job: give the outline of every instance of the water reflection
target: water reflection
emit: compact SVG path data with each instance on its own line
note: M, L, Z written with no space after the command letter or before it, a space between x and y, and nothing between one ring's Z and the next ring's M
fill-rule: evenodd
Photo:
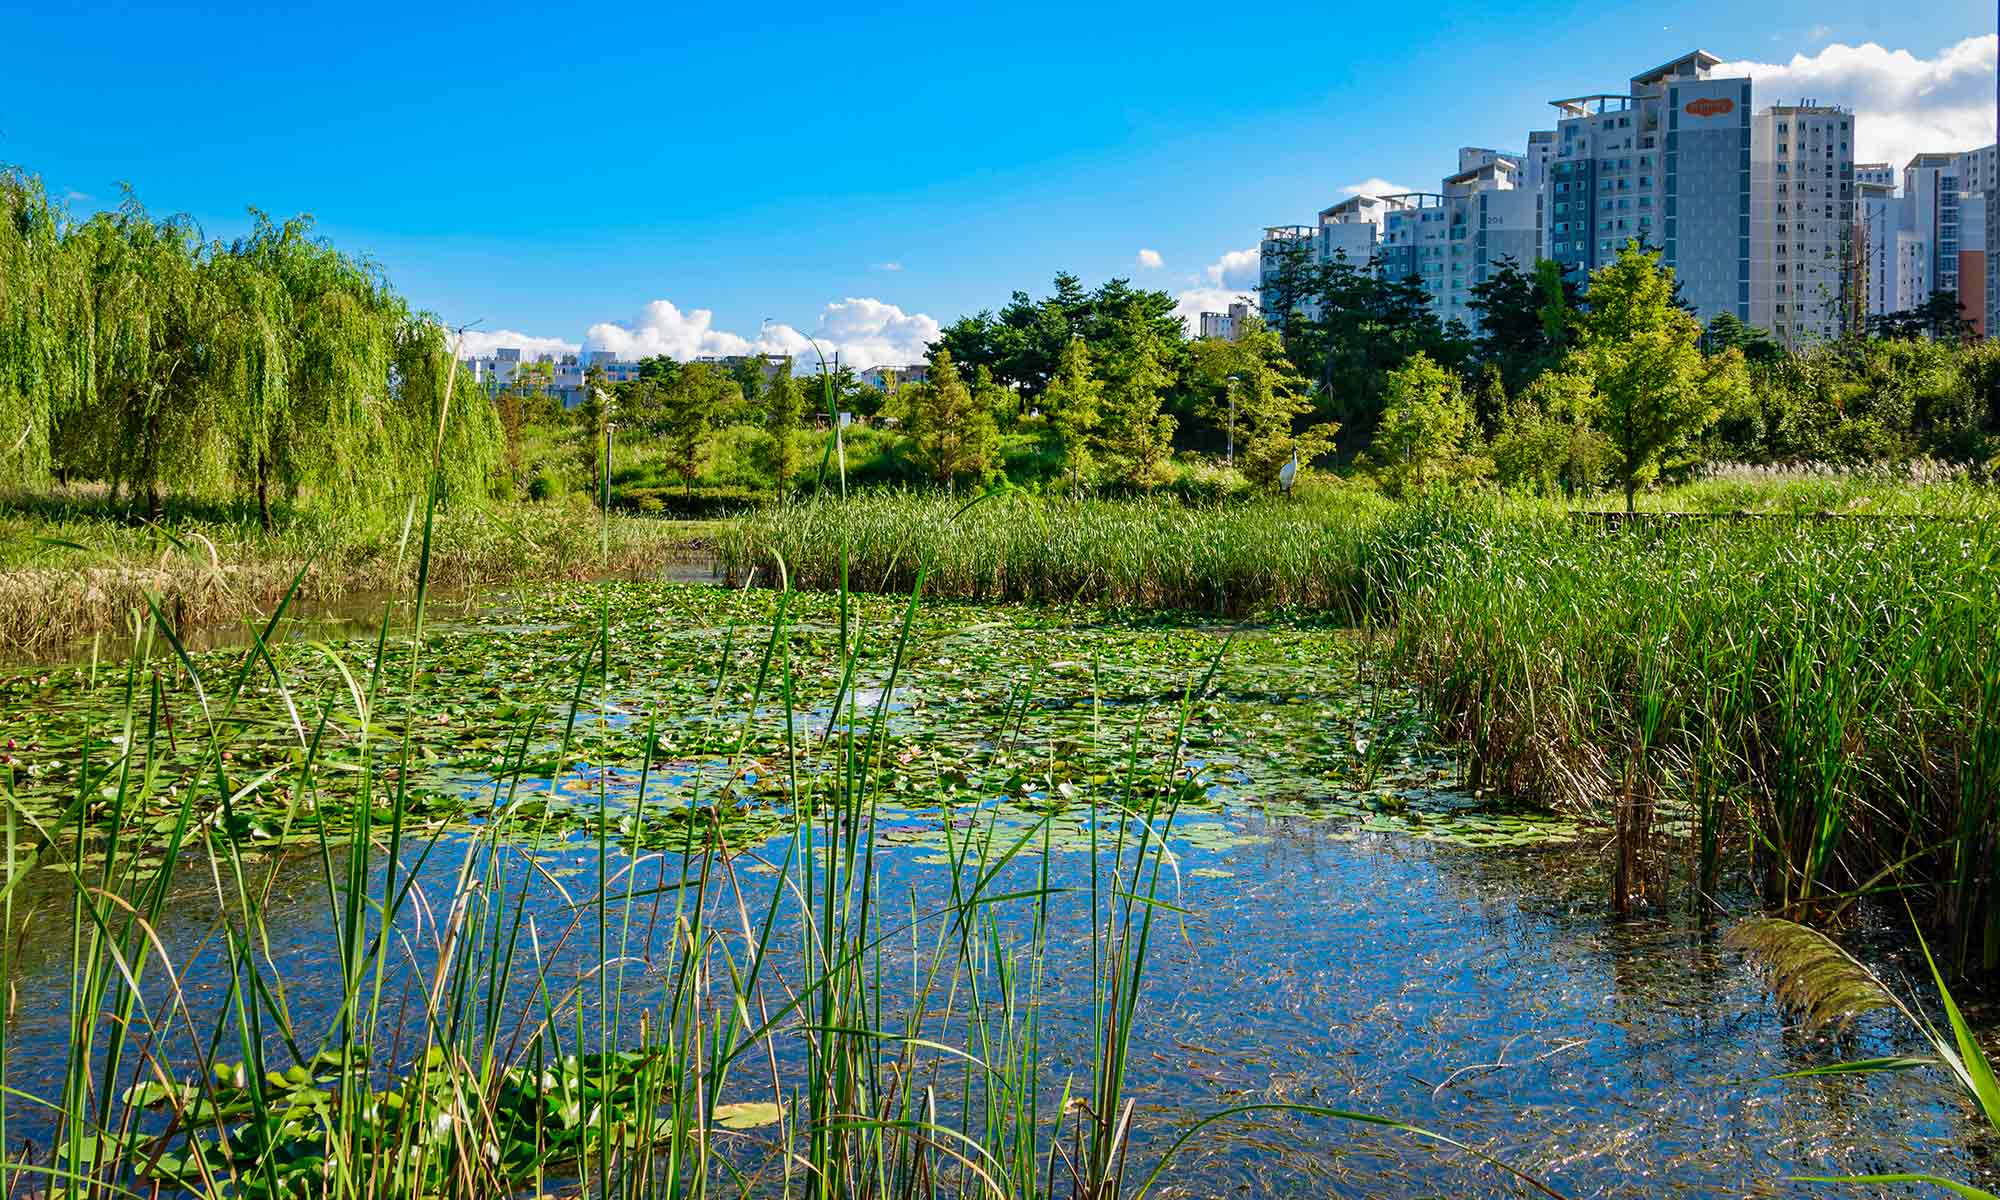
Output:
M1239 843L1178 852L1179 895L1190 914L1160 931L1132 1053L1132 1080L1144 1119L1134 1161L1148 1162L1174 1130L1224 1106L1292 1101L1388 1113L1453 1135L1543 1175L1572 1196L1804 1195L1789 1175L1921 1168L1992 1180L1973 1125L1941 1079L1928 1073L1780 1081L1773 1076L1831 1060L1916 1050L1909 1033L1888 1019L1867 1019L1845 1035L1802 1036L1739 957L1697 922L1673 914L1618 922L1604 917L1598 859L1591 849L1492 850L1436 845L1388 835L1337 840L1325 823L1241 814ZM1392 1133L1267 1113L1217 1128L1190 1147L1163 1195L1509 1195L1515 1189L1491 1171ZM269 956L290 986L285 999L298 1029L320 1029L332 1002L329 903L315 857L267 858ZM1058 906L1043 1016L1052 1090L1089 1065L1088 941L1082 904ZM28 939L19 966L11 1084L35 1093L55 1085L63 1042L64 954ZM631 864L577 843L536 853L542 880L529 904L558 972L586 967L591 947L559 936L576 918L568 899ZM198 989L194 1007L212 1011L224 991L199 969L215 962L214 875L190 869L160 931ZM881 895L941 895L944 871L922 847L887 848L880 859ZM420 873L424 912L443 913L474 841L458 835L435 843ZM629 952L665 962L669 922L639 920ZM1087 887L1088 856L1060 851L1051 857L1057 886ZM624 977L630 1004L655 1000L663 980L637 966ZM678 877L671 855L641 865L641 890ZM63 909L57 890L38 883L45 918ZM424 976L432 963L418 951L398 988ZM773 987L795 973L778 962ZM886 972L909 966L905 947Z

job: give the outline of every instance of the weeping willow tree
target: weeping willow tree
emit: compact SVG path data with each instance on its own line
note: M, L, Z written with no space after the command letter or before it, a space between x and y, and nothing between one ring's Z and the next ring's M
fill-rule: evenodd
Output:
M459 370L447 400L447 390L455 344L441 323L422 315L401 324L392 358L393 374L384 427L405 467L403 478L420 487L436 467L440 501L446 503L473 501L489 496L496 487L496 470L503 453L503 432L489 395L471 379L470 371Z
M56 421L82 404L88 376L82 336L86 323L83 287L72 271L73 260L63 253L63 213L49 201L40 179L15 168L0 169L0 486L34 486L47 478L51 467L51 436Z
M129 192L117 212L97 214L65 237L63 251L82 283L87 319L80 333L88 373L83 401L56 423L53 450L66 469L111 483L114 501L121 489L144 498L149 516L158 517L163 493L210 496L228 485L226 424L232 397L213 386L214 343L208 335L213 313L203 271L200 231L185 216L154 220Z
M375 411L387 398L397 337L410 318L401 303L368 267L309 237L310 219L300 217L278 224L258 212L254 233L209 260L220 304L224 371L229 389L240 398L241 418L234 433L233 466L238 477L253 483L262 521L270 525L270 489L275 482L290 499L309 489L343 508L362 499L372 483L360 477L363 466L396 463Z
M0 174L0 418L7 435L0 482L32 486L54 475L102 481L159 515L163 494L198 498L250 493L267 528L272 522L272 492L334 511L397 505L424 490L440 439L445 498L474 498L488 489L503 441L491 401L466 374L450 403L445 398L452 348L434 318L412 312L377 269L312 237L309 217L276 222L257 212L252 233L231 243L206 243L186 217L152 218L129 193L118 210L70 225L31 176Z

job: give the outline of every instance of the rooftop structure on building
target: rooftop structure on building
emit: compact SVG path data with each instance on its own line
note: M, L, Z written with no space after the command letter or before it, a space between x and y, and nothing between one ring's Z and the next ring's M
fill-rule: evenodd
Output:
M1661 250L1664 263L1676 270L1684 298L1705 322L1726 311L1749 320L1751 237L1751 80L1711 76L1720 58L1699 49L1632 77L1626 93L1595 93L1550 101L1557 113L1556 148L1549 165L1542 222L1544 253L1572 273L1583 275L1614 259L1628 241Z

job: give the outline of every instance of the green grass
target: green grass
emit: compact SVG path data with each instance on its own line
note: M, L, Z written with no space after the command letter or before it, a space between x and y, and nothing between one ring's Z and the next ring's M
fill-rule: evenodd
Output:
M849 584L861 591L906 591L923 566L934 595L989 601L1072 602L1238 614L1271 607L1293 606L1351 613L1368 589L1365 561L1368 535L1390 507L1372 491L1330 489L1295 504L1191 505L1171 498L1072 502L1015 494L993 498L956 517L963 502L939 494L861 493L844 503L830 498L803 501L734 526L717 540L720 562L739 575L782 557L796 586L821 589L839 586L844 564Z

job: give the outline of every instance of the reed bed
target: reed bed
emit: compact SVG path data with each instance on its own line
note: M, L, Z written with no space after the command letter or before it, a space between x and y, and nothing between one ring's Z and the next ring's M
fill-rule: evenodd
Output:
M885 497L803 504L740 526L721 542L723 562L740 571L776 550L807 586L897 587L927 560L937 594L994 600L1071 600L1238 615L1298 607L1384 628L1385 664L1421 690L1441 735L1470 748L1471 782L1602 818L1617 833L1617 908L1661 901L1666 886L1651 865L1670 844L1692 847L1691 896L1715 897L1725 860L1748 862L1751 880L1775 909L1812 920L1836 920L1857 894L1909 888L1931 909L1960 964L2000 968L2000 498L1978 484L1811 477L1759 502L1740 480L1695 485L1698 508L1751 519L1598 521L1555 503L1487 497L1426 498L1395 505L1357 489L1331 488L1298 499L1196 509L1164 500L1056 503L1002 495L973 505L957 521L945 498ZM1842 499L1837 514L1794 510L1806 496Z
M1714 895L1724 838L1740 837L1766 902L1794 916L1833 918L1860 892L1924 884L1962 962L2000 967L2000 898L1994 886L2000 801L2000 524L1992 520L1785 521L1604 527L1558 518L1516 517L1477 521L1428 547L1426 569L1406 572L1394 585L1392 662L1425 689L1445 734L1471 747L1475 783L1553 797L1612 819L1625 857L1620 905L1651 899L1637 859L1669 807L1695 831L1698 894Z
M1358 489L1330 489L1297 503L1190 505L1171 499L1102 500L1079 503L1015 494L998 495L972 502L934 494L873 493L804 501L729 528L716 541L720 566L739 576L782 556L797 587L838 589L844 577L856 591L905 592L923 568L932 595L992 602L1077 602L1242 615L1271 606L1354 612L1370 581L1364 568L1370 530L1391 508L1377 493Z

